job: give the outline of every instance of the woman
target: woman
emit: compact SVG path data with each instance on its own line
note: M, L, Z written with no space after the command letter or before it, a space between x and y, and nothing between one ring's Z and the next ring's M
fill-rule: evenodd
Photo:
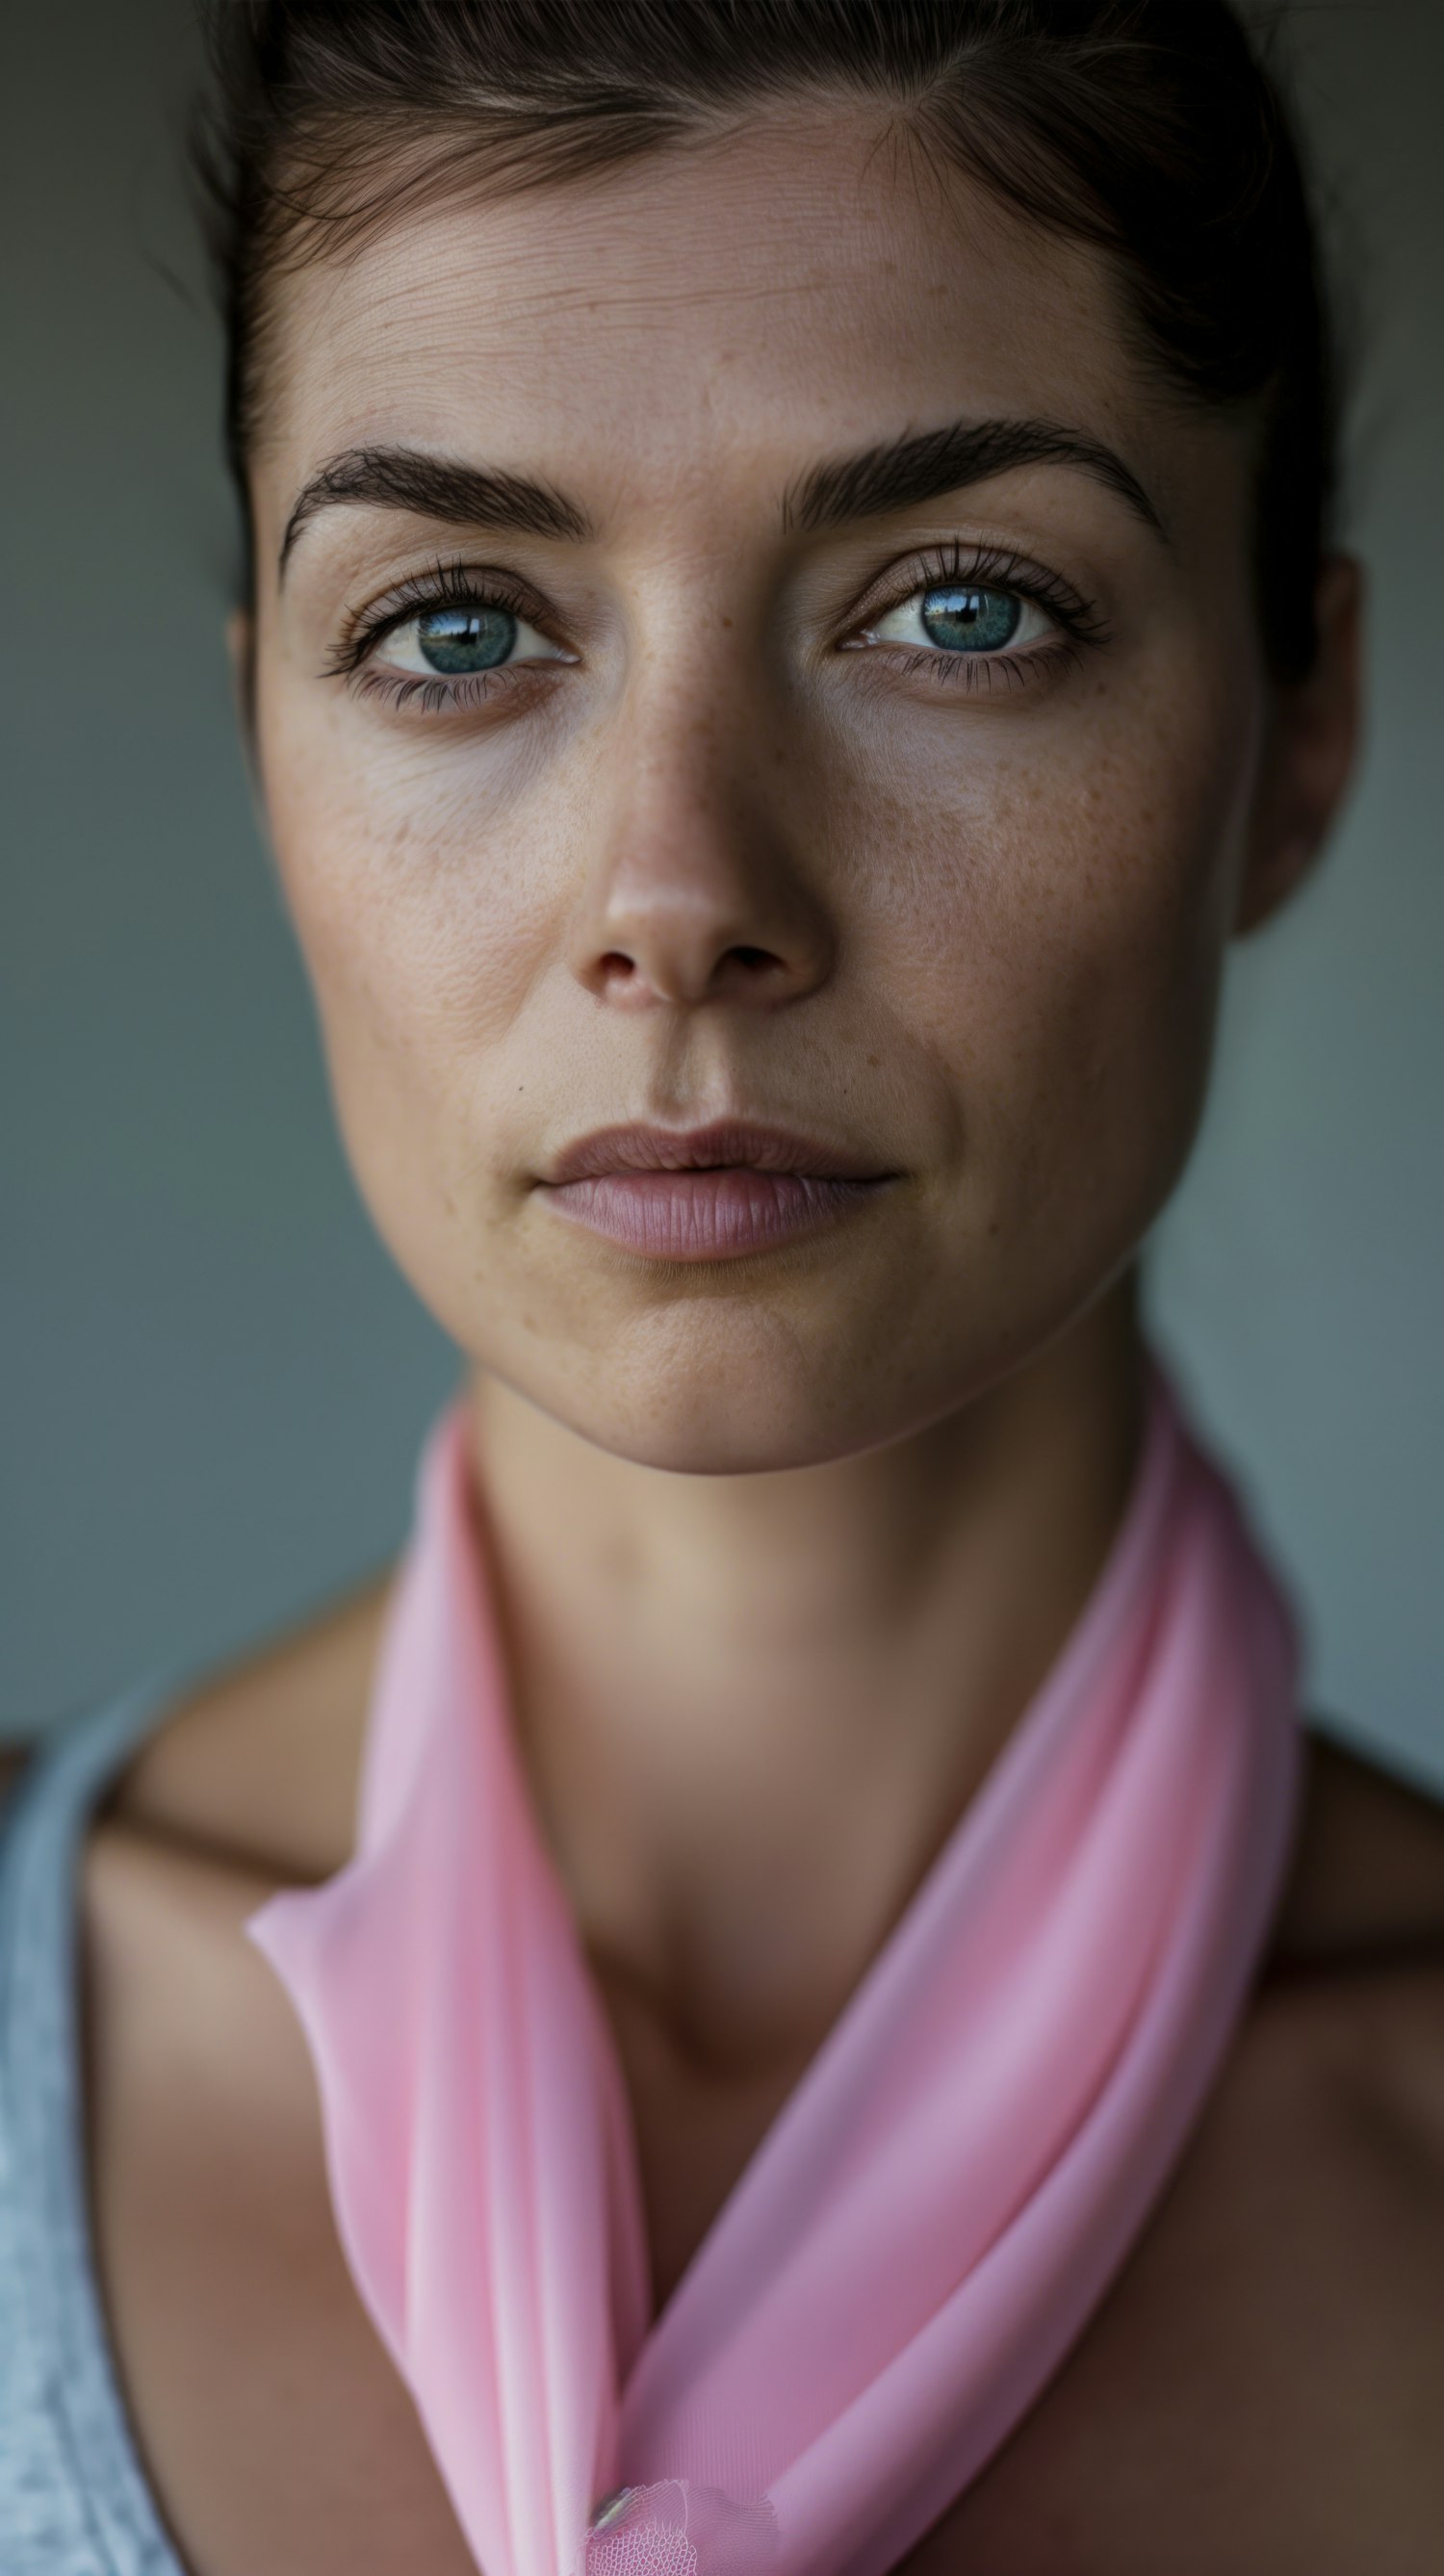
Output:
M608 0L262 0L225 14L212 158L253 589L232 641L259 794L318 1004L344 1139L380 1232L465 1359L462 1398L427 1448L416 1538L399 1575L233 1671L90 1716L15 1791L0 1874L6 1988L0 2040L0 2562L7 2576L352 2576L988 2568L989 2576L1425 2569L1444 2525L1437 2431L1444 1825L1433 1807L1295 1721L1287 1615L1140 1339L1135 1265L1195 1134L1226 947L1284 904L1324 843L1355 749L1359 572L1334 546L1331 358L1299 168L1276 96L1223 5L929 0Z

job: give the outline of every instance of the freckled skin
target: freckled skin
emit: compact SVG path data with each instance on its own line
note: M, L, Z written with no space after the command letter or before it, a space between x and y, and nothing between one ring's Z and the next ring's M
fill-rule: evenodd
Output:
M1227 939L1280 903L1318 845L1348 770L1354 723L1354 573L1328 569L1318 675L1284 693L1261 670L1248 564L1249 437L1140 378L1103 272L895 150L834 104L568 192L435 212L283 287L254 476L261 566L254 640L258 762L282 876L316 990L341 1119L362 1186L397 1259L463 1347L520 1742L631 2102L654 2285L666 2296L1070 1631L1115 1528L1129 1463L1130 1257L1194 1133ZM1316 1742L1305 1825L1275 1948L1285 1972L1249 2021L1199 2143L1088 2334L1012 2440L921 2546L914 2576L1417 2574L1437 2533L1439 1817ZM312 2069L294 2015L241 1928L261 1896L346 1863L386 1584L199 1691L134 1758L91 1837L83 1872L90 2200L118 2376L183 2562L217 2576L475 2576L413 2405L356 2296L333 2221ZM612 1119L701 1120L724 1111L800 1124L904 1175L862 1216L767 1259L650 1269L566 1225L530 1185L562 1143ZM1044 413L1117 447L1164 515L1168 543L1078 472L1038 467L894 519L802 539L783 525L781 495L815 463L946 420ZM856 636L864 599L906 594L922 551L988 540L1069 583L1107 625L1108 642L968 690ZM328 670L351 617L441 558L524 585L561 661L441 717ZM587 543L487 537L371 508L318 514L278 587L275 556L298 490L338 451L394 441L552 482L586 510Z
M467 1354L597 1444L655 1465L704 1471L792 1466L858 1452L955 1412L1070 1324L1125 1267L1188 1154L1205 1086L1220 970L1231 930L1278 901L1316 844L1347 765L1347 721L1281 712L1261 665L1248 557L1251 438L1141 376L1101 265L1006 216L974 189L894 165L868 116L832 109L782 112L724 143L537 198L438 209L285 286L273 347L276 398L254 468L261 571L255 638L258 756L279 865L316 991L340 1117L364 1195L397 1260ZM565 1141L614 1119L686 1124L725 1112L803 1127L902 1176L863 1213L780 1254L678 1271L645 1264L565 1225L530 1183ZM323 674L344 617L442 556L524 580L570 659L460 715L429 716ZM1072 585L1107 627L1107 640L970 691L913 670L900 650L846 648L855 602L895 566L947 545L1003 547ZM1016 470L926 509L805 538L783 528L781 495L813 462L961 416L1047 415L1115 445L1157 501L1165 543L1112 492L1065 465ZM372 507L328 510L304 532L282 589L275 554L296 491L327 456L392 439L530 474L577 498L596 528L587 543L455 533Z

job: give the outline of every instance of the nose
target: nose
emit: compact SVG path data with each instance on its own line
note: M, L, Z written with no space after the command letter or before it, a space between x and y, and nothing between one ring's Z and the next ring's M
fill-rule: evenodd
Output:
M740 708L729 718L714 703L702 711L671 692L664 703L636 709L613 745L589 826L592 848L585 894L573 927L570 962L579 981L599 999L621 1008L692 1007L715 1002L769 1009L798 1000L825 982L833 964L834 938L824 897L805 863L799 819L789 806L786 757L780 745L762 742L763 719Z

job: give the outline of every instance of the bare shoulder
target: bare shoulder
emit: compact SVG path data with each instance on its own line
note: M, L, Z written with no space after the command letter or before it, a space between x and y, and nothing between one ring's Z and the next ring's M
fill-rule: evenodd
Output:
M344 1862L351 1845L365 1712L391 1577L375 1577L308 1620L201 1679L140 1745L102 1803L91 1843L192 1863L191 1877L235 1875L283 1881L323 1877ZM39 1746L26 1741L0 1741L0 1822Z
M1275 1930L1270 1967L1284 1973L1356 1963L1380 1966L1388 1955L1433 1954L1444 1964L1444 1798L1349 1746L1332 1732L1318 1725L1309 1732L1302 1811L1294 1855Z
M1370 2150L1397 2173L1400 2156L1444 2191L1444 1801L1324 1732L1311 1734L1300 1833L1259 1991L1256 2024L1281 2081L1297 2083L1316 2112L1325 2101L1361 2151Z
M107 1829L282 1879L319 1878L343 1863L351 1847L365 1714L391 1579L383 1574L303 1624L200 1682L137 1750L106 1804Z
M382 1580L205 1680L181 1700L138 1748L95 1814L82 1856L79 1886L92 2129L102 2243L106 2234L109 2192L121 2168L163 2187L205 2136L216 2172L225 2171L226 2138L269 2139L282 2155L309 2136L315 2108L290 2015L278 2010L279 1990L243 1934L248 1918L276 1886L315 1883L343 1864L352 1849L360 1751L387 1586ZM190 2090L187 2122L173 2119L181 2067Z

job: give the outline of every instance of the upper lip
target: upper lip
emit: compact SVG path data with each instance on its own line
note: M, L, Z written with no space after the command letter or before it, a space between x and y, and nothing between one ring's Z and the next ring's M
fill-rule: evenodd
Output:
M890 1176L874 1159L790 1130L746 1120L726 1119L687 1129L673 1129L635 1122L599 1129L572 1142L557 1155L543 1177L552 1186L623 1171L684 1171L741 1166L767 1172L806 1174L817 1178L878 1179Z

